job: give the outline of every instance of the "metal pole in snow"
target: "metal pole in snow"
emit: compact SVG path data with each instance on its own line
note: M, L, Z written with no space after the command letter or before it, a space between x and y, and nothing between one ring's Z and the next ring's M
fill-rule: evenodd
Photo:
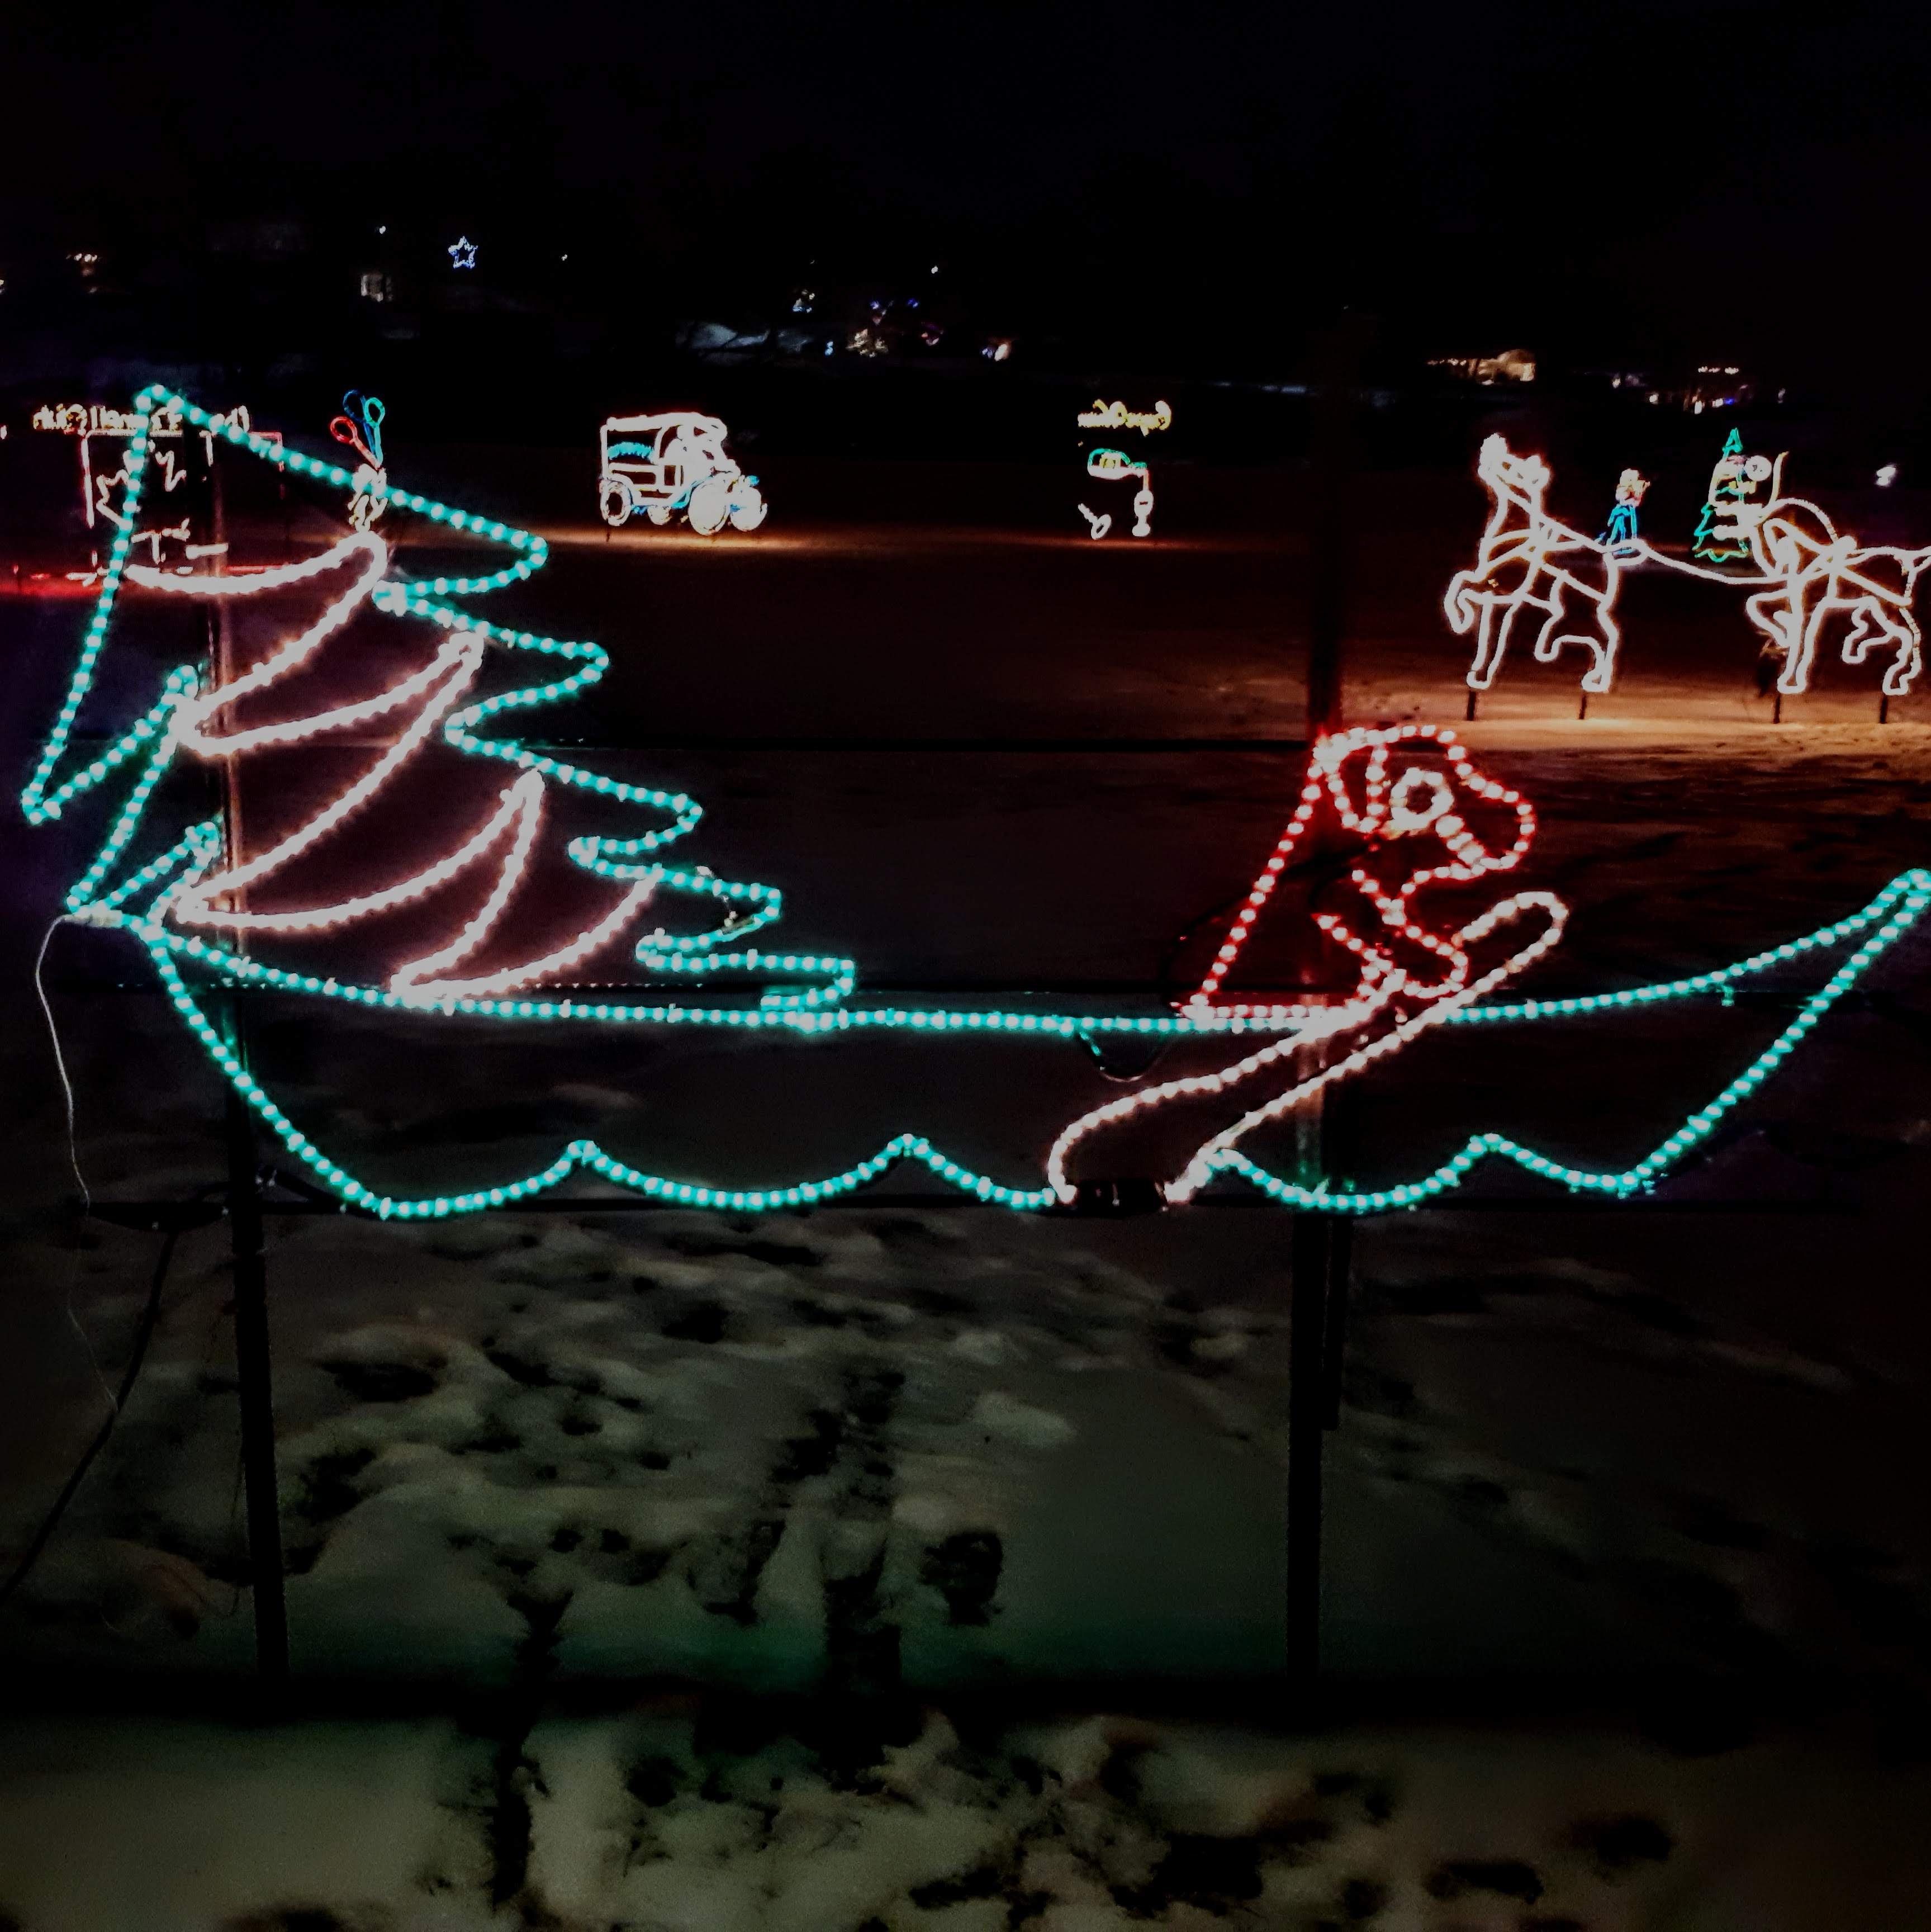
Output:
M1324 732L1340 728L1343 710L1342 657L1351 548L1350 483L1355 464L1354 424L1363 358L1372 329L1367 317L1350 312L1314 344L1310 448L1311 605L1306 685L1306 730L1310 745Z
M223 1131L227 1170L226 1208L232 1259L232 1297L241 1450L258 1676L266 1684L283 1684L290 1673L283 1557L280 1530L264 1240L253 1118L246 1102L230 1082L226 1087ZM226 532L220 466L210 441L208 448L208 559L214 574L225 574ZM229 863L238 863L242 856L241 801L235 760L218 761L224 846ZM210 599L208 646L217 686L232 680L232 636L224 599ZM226 1044L244 1069L248 1060L246 1030L238 998L232 990L223 1004Z
M1285 1618L1287 1668L1291 1681L1303 1684L1314 1678L1318 1670L1323 1490L1323 1437L1326 1420L1326 1330L1333 1231L1324 1214L1304 1212L1294 1214L1291 1225L1291 1317Z

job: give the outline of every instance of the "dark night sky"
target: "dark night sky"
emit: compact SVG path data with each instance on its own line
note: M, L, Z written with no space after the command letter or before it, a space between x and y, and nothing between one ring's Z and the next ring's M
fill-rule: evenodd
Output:
M500 248L602 251L719 283L784 274L810 257L857 266L931 254L996 285L1144 314L1151 335L1229 315L1300 321L1358 303L1419 340L1525 339L1583 358L1736 358L1813 383L1889 388L1916 402L1927 279L1928 31L1912 8L1624 0L1624 4L1216 8L1027 5L617 7L579 4L140 5L109 11L28 0L0 22L0 70L8 76L0 250L85 244L166 248L226 212L463 226Z

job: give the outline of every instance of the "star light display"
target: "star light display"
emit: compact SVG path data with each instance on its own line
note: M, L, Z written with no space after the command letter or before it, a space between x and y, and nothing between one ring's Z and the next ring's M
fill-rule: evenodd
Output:
M1177 1012L1108 1013L856 1005L853 962L745 946L782 908L776 890L667 863L661 849L695 828L702 808L685 795L625 782L496 734L511 717L589 689L609 662L599 646L495 626L449 602L529 578L547 554L541 538L394 487L391 509L508 549L511 560L492 571L421 580L391 574L389 544L360 530L304 561L229 574L161 573L130 560L157 424L170 410L225 444L333 489L353 490L350 472L208 413L157 386L136 399L116 536L66 694L21 800L29 821L45 825L113 780L124 786L101 844L65 897L67 916L140 945L184 1024L291 1156L350 1205L385 1217L434 1219L513 1204L582 1172L674 1203L748 1211L808 1206L853 1190L908 1160L980 1202L1035 1210L1075 1198L1067 1156L1123 1112L1164 1106L1183 1083L1156 1083L1073 1121L1051 1150L1044 1186L1015 1186L969 1169L919 1134L899 1133L869 1157L820 1178L758 1188L725 1188L636 1169L589 1139L574 1139L537 1171L462 1192L403 1197L374 1188L313 1142L245 1064L205 1010L211 990L249 986L387 1012L580 1026L835 1036L859 1030L1032 1037L1051 1052L1108 1036L1250 1044L1192 1090L1259 1100L1201 1142L1165 1190L1176 1203L1228 1177L1294 1207L1357 1215L1425 1204L1494 1156L1571 1188L1624 1196L1648 1186L1767 1078L1931 903L1931 871L1903 874L1856 914L1725 968L1663 984L1564 1000L1477 1004L1557 941L1566 911L1549 894L1519 891L1466 919L1429 912L1422 898L1517 865L1534 831L1528 802L1476 770L1450 734L1410 725L1337 734L1318 745L1297 812L1198 988ZM1621 1171L1585 1172L1492 1133L1477 1135L1431 1174L1377 1191L1307 1186L1269 1173L1238 1143L1319 1089L1390 1056L1432 1025L1522 1024L1716 994L1820 949L1854 943L1848 956L1769 1046L1646 1157ZM241 602L290 591L325 596L320 613L224 683L186 664L165 674L153 702L89 756L75 739L127 584L166 598ZM163 843L145 821L176 758L229 763L261 749L314 745L379 722L391 732L373 764L255 851L229 848L219 820L199 819ZM1324 806L1360 847L1340 904L1321 909L1318 926L1360 962L1357 989L1339 1005L1224 1001L1224 985L1302 835ZM514 774L475 824L439 851L397 854L381 884L322 898L290 884L306 854L358 837L372 802L435 749L508 765ZM576 931L526 947L517 922L518 895L558 794L649 813L658 822L641 834L570 838L568 860L609 890ZM394 961L385 977L340 976L244 948L243 940L291 945L349 932L473 874L468 912L441 944ZM350 622L375 614L429 631L425 659L370 695L304 712L289 698ZM599 946L622 939L652 980L749 980L755 1002L701 1003L670 996L588 997L550 983ZM694 934L637 928L673 900L695 901L711 922ZM538 682L477 695L484 660L543 664ZM1298 1078L1287 1059L1295 1045L1340 1042L1342 1057ZM508 940L513 958L484 964L482 955Z
M1912 608L1917 580L1931 562L1931 549L1864 545L1810 500L1775 494L1762 506L1735 500L1726 512L1751 567L1747 572L1669 555L1633 533L1634 501L1627 536L1612 523L1603 537L1593 540L1549 514L1546 501L1552 472L1540 456L1516 454L1496 435L1484 440L1477 470L1494 501L1473 568L1452 578L1443 604L1452 631L1475 636L1475 652L1465 681L1473 692L1491 687L1520 623L1537 624L1533 652L1538 662L1553 662L1565 645L1581 644L1590 654L1580 688L1594 694L1611 688L1621 635L1615 609L1624 572L1653 567L1747 591L1744 610L1781 665L1777 688L1788 695L1807 691L1819 649L1827 633L1840 629L1842 661L1858 665L1876 649L1892 653L1881 688L1888 698L1904 695L1922 670L1921 634ZM1735 431L1727 455L1741 485L1753 484L1750 464L1780 482L1780 464L1743 455Z
M457 270L473 270L475 267L478 244L463 235L445 250L451 259L453 268Z

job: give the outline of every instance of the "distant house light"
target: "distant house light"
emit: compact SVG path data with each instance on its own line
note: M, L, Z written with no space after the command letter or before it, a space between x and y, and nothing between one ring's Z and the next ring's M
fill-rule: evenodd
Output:
M1536 380L1537 360L1533 351L1519 348L1506 350L1489 356L1441 357L1429 358L1428 367L1443 370L1460 380L1489 386L1501 382L1528 383Z
M388 274L381 271L370 271L361 273L359 283L359 294L362 298L376 303L385 303L393 299L393 286Z

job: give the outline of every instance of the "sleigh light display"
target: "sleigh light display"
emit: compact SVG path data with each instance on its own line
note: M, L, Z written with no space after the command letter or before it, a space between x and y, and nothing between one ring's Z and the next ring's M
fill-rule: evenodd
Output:
M639 512L660 528L679 514L700 535L714 536L727 526L748 533L762 525L769 509L755 476L748 476L726 450L727 426L718 418L689 411L610 418L600 430L599 514L607 524L617 528Z
M1828 637L1839 638L1843 662L1860 665L1875 651L1888 656L1881 686L1886 698L1904 695L1921 672L1921 634L1912 607L1918 578L1931 562L1931 550L1863 545L1811 501L1775 493L1781 466L1765 464L1774 492L1759 506L1739 494L1724 498L1728 528L1740 532L1748 568L1729 570L1661 553L1642 538L1590 538L1552 515L1546 506L1552 471L1540 456L1513 452L1499 435L1483 443L1477 471L1493 501L1474 567L1452 578L1444 603L1453 632L1475 639L1466 682L1472 692L1491 688L1512 644L1528 632L1536 660L1551 663L1571 645L1587 654L1579 684L1586 694L1607 693L1614 680L1621 636L1615 610L1624 573L1651 567L1745 590L1744 611L1779 666L1776 688L1786 696L1807 691L1819 651Z
M848 958L768 951L754 942L780 915L780 892L670 858L703 815L688 796L619 779L506 734L524 713L574 699L595 686L610 662L601 646L493 625L456 602L531 578L546 559L541 538L388 484L385 531L350 530L321 554L268 566L178 574L133 558L159 427L178 416L220 445L349 496L355 476L152 388L136 398L112 550L65 695L21 800L28 820L42 826L116 792L100 842L64 897L66 917L139 948L192 1036L296 1164L349 1204L385 1217L436 1218L511 1204L582 1173L664 1202L746 1211L809 1207L865 1186L900 1162L917 1162L970 1198L1020 1210L1069 1206L1131 1124L1202 1106L1209 1116L1158 1184L1159 1198L1177 1205L1230 1178L1294 1208L1357 1215L1426 1204L1494 1156L1570 1188L1622 1197L1649 1186L1756 1089L1931 903L1931 872L1902 874L1856 914L1724 968L1659 985L1558 1000L1489 998L1560 940L1567 908L1532 887L1483 902L1494 876L1521 868L1535 832L1528 802L1477 767L1449 731L1412 724L1333 734L1317 743L1294 812L1196 989L1177 1005L1123 1012L866 1004ZM612 1042L773 1034L829 1053L868 1033L1045 1056L1094 1096L1058 1133L1036 1179L1002 1180L970 1168L915 1131L822 1177L739 1187L641 1168L579 1137L535 1169L442 1193L403 1196L372 1184L312 1138L210 1015L229 987L465 1030L588 1029ZM1845 946L1848 955L1766 1048L1648 1156L1624 1169L1591 1172L1485 1132L1427 1174L1378 1190L1309 1184L1269 1172L1241 1144L1317 1091L1389 1059L1433 1027L1519 1024L1715 994L1819 949ZM104 746L77 731L130 678L100 674L127 589L160 613L183 606L301 614L244 664L178 664L145 707L108 725ZM1337 1000L1260 1000L1229 983L1303 844L1318 834L1351 854L1309 932L1355 962L1356 985ZM334 793L295 787L241 844L250 811L210 818L194 766L237 778L331 751L360 759ZM405 521L504 552L496 568L424 579L396 572L395 530ZM1189 1051L1204 1071L1106 1087L1086 1048L1120 1037ZM470 820L380 808L427 774L431 803L493 772ZM547 858L577 883L562 925L528 896L532 872ZM613 945L628 949L631 983L580 985L584 963ZM313 694L329 663L388 681L343 699ZM553 826L565 805L617 823L559 841ZM419 920L454 896L460 904L441 933L425 938Z

